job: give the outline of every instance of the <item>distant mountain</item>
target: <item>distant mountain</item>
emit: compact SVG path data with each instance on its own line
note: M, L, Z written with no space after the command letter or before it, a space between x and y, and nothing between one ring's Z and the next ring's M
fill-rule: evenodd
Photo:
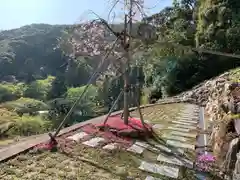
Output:
M41 76L45 74L49 74L54 75L56 72L56 68L63 64L66 60L61 54L60 50L54 50L54 48L57 44L57 37L61 36L61 31L68 26L64 25L59 25L37 24L32 24L16 29L9 30L0 32L0 78L8 75L12 75L21 80L30 78L32 75L37 76Z

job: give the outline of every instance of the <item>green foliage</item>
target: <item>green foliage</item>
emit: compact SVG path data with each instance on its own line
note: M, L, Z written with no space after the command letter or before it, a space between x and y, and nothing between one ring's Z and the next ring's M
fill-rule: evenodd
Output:
M47 99L54 99L62 96L67 90L66 82L65 81L65 77L62 75L60 75L56 77L52 82L51 87L47 95Z
M141 99L140 98L140 102L143 106L145 104L149 104L149 102L151 91L150 89L144 88L142 92Z
M8 110L16 112L21 115L25 113L33 113L37 111L44 110L48 110L48 107L44 102L29 98L20 98L20 99L13 101L9 101L2 104L1 103L1 107L8 109Z
M236 82L240 83L240 77L239 79L240 75L240 68L236 68L236 69L230 71L230 75L229 78L230 76L230 81L234 83Z
M214 1L210 0L200 1L191 0L189 1L174 1L173 6L163 9L160 13L148 18L148 20L158 26L159 39L153 46L149 47L148 51L145 55L145 65L144 63L145 80L148 86L152 86L152 91L157 92L160 88L163 96L174 95L186 90L209 78L211 78L225 71L240 65L236 59L213 55L205 54L198 54L191 51L188 47L202 47L206 49L210 49L219 50L225 52L238 53L240 47L237 42L239 37L238 28L239 22L235 14L235 19L230 19L231 9L235 8L229 6L230 2L225 3L221 1ZM185 45L185 47L179 45ZM196 14L198 15L196 19Z
M43 119L39 116L28 116L24 115L24 116L18 118L15 122L13 126L8 132L9 135L16 135L27 136L36 134L40 134L49 131L51 127L51 122Z
M1 84L0 85L0 102L2 102L14 100L21 97L23 95L23 91L24 92L26 87L25 86L23 83L19 83L15 84L11 83L3 83Z
M96 86L92 85L90 85L88 90L82 100L78 105L78 109L85 115L93 115L94 111L97 107L96 106L98 94L98 90ZM81 95L84 90L85 86L80 86L82 87L70 88L69 88L67 92L66 99L71 102L71 104Z
M16 113L16 112L9 111L8 109L1 107L0 110L0 125L2 125L6 123L11 123L15 122L18 118L19 117Z
M21 117L15 112L13 112L3 108L0 108L0 137L13 136L19 135L20 136L24 136L37 134L45 132L51 128L52 126L50 121L46 120L39 116L34 116L24 115Z
M82 57L80 57L75 60L70 60L66 69L65 75L66 79L66 85L72 87L77 87L86 84L90 76L93 71L93 67L91 66L91 62L86 59Z
M34 81L29 85L24 93L24 96L27 97L33 98L41 100L47 100L47 97L52 87L52 84L55 79L56 78L52 76L48 76L46 79L42 80L38 80Z

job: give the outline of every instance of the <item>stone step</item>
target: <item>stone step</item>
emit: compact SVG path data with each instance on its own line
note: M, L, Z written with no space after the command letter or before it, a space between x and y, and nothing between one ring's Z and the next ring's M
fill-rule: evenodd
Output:
M181 120L195 121L198 121L199 119L199 117L193 116L180 116L176 119Z
M167 144L172 146L180 148L189 149L195 150L195 145L190 144L177 141L171 140L167 140Z
M152 126L152 128L157 129L164 129L166 126L162 124L156 124Z
M105 139L100 137L95 137L91 139L82 143L83 144L91 147L95 147L99 145L100 143L105 141Z
M180 114L183 116L188 117L194 117L199 115L199 113L193 113L195 112L191 113L187 113L185 112Z
M157 158L157 161L160 161L165 162L171 164L177 165L180 166L184 166L189 168L193 168L193 162L187 159L183 158L179 158L172 156L165 155L163 154L159 154Z
M189 123L177 121L170 121L175 124L188 125L193 125L195 124L191 123L187 122Z
M187 120L178 120L178 122L187 123L194 124L198 124L198 122L197 121Z
M117 149L118 145L118 143L111 143L106 145L102 148L108 150L112 150Z
M186 120L194 121L198 121L199 117L197 116L184 116L180 115L180 116L175 119L179 119Z
M177 131L176 131L169 132L170 135L174 135L186 137L192 138L196 138L197 136L197 134L190 133L186 133Z
M139 154L142 154L145 149L150 145L146 144L148 143L142 142L136 141L138 142L135 142L132 146L127 149L127 151Z
M174 127L168 127L167 129L178 131L185 132L189 132L191 130L182 128Z
M81 132L77 133L71 136L69 136L66 138L74 141L79 142L80 142L80 139L81 141L84 137L88 136L88 134L84 132Z
M189 140L189 139L184 137L171 135L165 134L164 133L162 137L166 139L175 140L185 142Z
M172 127L183 128L184 128L192 130L196 130L198 128L196 126L186 125L177 124Z
M161 175L173 178L178 178L179 174L179 168L176 168L163 165L159 165L154 163L150 163L145 161L142 161L140 166L139 167L140 170L152 173Z
M181 154L184 154L184 150L180 148L175 149L177 148L175 148L173 152L170 148L169 148L166 146L160 144L156 144L155 147L157 148L153 148L154 150L160 152L161 150L165 152L170 153L177 152Z

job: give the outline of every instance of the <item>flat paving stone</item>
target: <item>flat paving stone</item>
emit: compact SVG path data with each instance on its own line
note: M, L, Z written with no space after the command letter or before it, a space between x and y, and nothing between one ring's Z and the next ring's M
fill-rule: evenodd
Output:
M196 126L186 125L177 124L172 127L180 128L183 128L191 130L194 130L198 128Z
M157 148L152 148L155 150L159 152L159 150L165 151L166 152L170 153L173 151L171 149L163 145L158 144L154 146ZM174 150L181 154L184 154L184 149L178 148Z
M188 125L194 125L192 123L188 122L189 123L177 121L170 121L175 124Z
M165 127L165 125L161 124L156 124L152 126L152 128L157 129L164 129Z
M177 141L171 140L167 140L167 144L175 147L187 149L191 149L194 150L195 149L195 145L190 144Z
M149 146L149 144L145 142L140 141L136 141L135 144L136 145L146 148L150 147Z
M70 139L74 141L78 142L82 139L88 135L88 134L84 132L80 132L80 133L75 134L71 136L67 137L67 139Z
M168 127L167 129L179 131L184 132L189 132L191 130L182 128L172 127Z
M162 138L163 136L163 138L175 140L185 142L189 140L190 139L188 139L184 137L171 135L165 134L163 134Z
M99 145L100 142L104 142L105 140L105 139L100 137L96 137L94 138L93 138L89 140L82 143L83 144L91 147L95 147Z
M197 114L193 113L188 113L184 112L180 114L183 116L188 117L193 117Z
M178 120L178 122L188 123L193 124L197 124L198 122L197 121L187 120Z
M197 134L190 133L186 133L177 131L173 131L168 133L171 135L174 135L187 137L192 138L196 138Z
M181 116L176 119L179 119L192 121L196 121L200 118L196 116Z
M177 119L187 120L192 121L198 121L199 117L193 116L183 116L179 115L181 116L177 117Z
M179 168L177 168L161 165L156 164L147 162L146 161L142 161L140 167L139 165L139 169L147 172L158 174L169 177L174 178L178 178L179 174Z
M192 168L193 166L193 162L187 159L183 158L179 158L172 156L168 156L163 154L159 154L157 158L157 161L164 162L171 164L182 166L189 167L187 168Z
M112 150L116 149L118 145L117 143L112 143L105 145L103 148L103 149Z
M170 149L167 147L163 145L158 144L154 146L157 147L153 149L155 150L159 150L159 149L169 153L172 152L171 149Z
M139 154L142 154L143 152L146 148L144 146L140 146L137 142L137 145L136 143L134 144L130 147L127 149L127 151Z
M147 176L145 180L162 180L162 179L151 176Z

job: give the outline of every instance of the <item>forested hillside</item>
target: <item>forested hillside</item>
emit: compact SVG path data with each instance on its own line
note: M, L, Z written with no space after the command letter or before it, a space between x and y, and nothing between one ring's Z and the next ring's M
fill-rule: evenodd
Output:
M99 62L99 57L85 58L87 57L70 58L63 54L61 49L57 48L59 38L63 35L62 31L66 29L66 25L31 24L17 29L0 32L0 101L1 105L0 130L0 136L7 137L14 135L27 135L44 132L55 127L67 112L75 99L81 93L89 78ZM132 64L130 74L131 84L135 84L138 76L140 80L141 92L141 103L147 103L150 96L158 98L175 95L191 88L199 83L240 65L239 59L193 52L189 47L202 47L206 49L238 54L240 50L240 17L239 13L240 2L232 0L227 2L207 0L199 2L195 0L175 1L171 7L167 7L160 12L150 17L144 19L158 28L158 40L147 47L142 55L133 57L141 62L140 74L138 74L136 65ZM89 118L106 112L118 95L123 85L122 76L114 77L104 74L103 78L94 82L84 99L79 105L69 124ZM134 91L130 96L131 105L135 106ZM48 109L49 113L40 115L35 112ZM121 100L115 109L121 109L123 105ZM121 29L121 25L116 25L115 29Z

